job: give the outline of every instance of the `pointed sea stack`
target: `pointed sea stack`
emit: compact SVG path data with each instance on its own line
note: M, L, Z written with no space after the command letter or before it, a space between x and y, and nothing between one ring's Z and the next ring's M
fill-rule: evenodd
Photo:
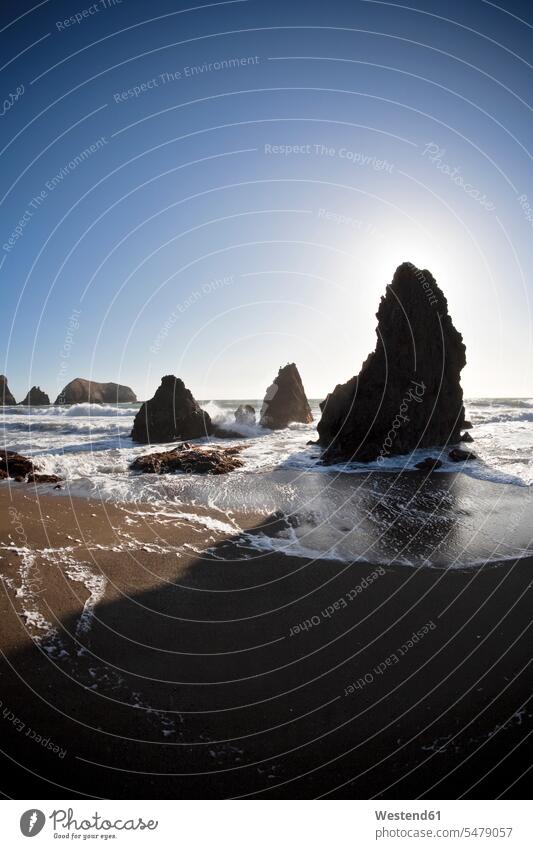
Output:
M150 443L171 442L176 440L200 438L212 434L214 429L209 414L201 409L190 391L185 386L182 380L172 375L162 377L161 383L153 398L143 403L135 418L131 436L134 441L145 444Z
M407 261L398 267L381 300L377 315L378 320L376 349L366 359L359 374L343 385L338 385L321 405L322 416L318 425L319 443L324 449L324 460L384 461L388 456L408 453L415 448L444 445L458 442L465 420L460 374L466 362L465 349L461 335L455 328L449 315L446 298L429 271L419 269Z
M15 399L9 390L7 378L3 375L0 375L0 406L7 406L16 405Z
M260 419L260 426L272 429L281 429L287 427L292 422L309 423L313 421L312 415L299 372L295 364L291 363L280 369L278 374L274 381L267 389L261 410Z
M32 406L41 406L50 405L50 400L48 395L37 386L35 386L30 389L25 398L19 405Z
M80 378L76 378L66 385L55 401L55 405L66 405L84 403L102 403L106 404L129 403L137 403L137 397L130 387L114 383L103 383Z

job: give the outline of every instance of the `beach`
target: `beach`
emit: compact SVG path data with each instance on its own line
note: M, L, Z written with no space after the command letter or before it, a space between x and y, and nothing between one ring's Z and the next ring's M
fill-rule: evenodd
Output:
M19 0L1 6L4 141L0 265L4 322L0 348L0 751L6 846L42 834L44 839L154 839L240 849L239 839L266 849L282 835L313 849L315 844L435 838L522 841L528 825L526 806L481 804L532 796L533 389L531 285L533 205L528 127L532 3L356 2L267 3L230 0L198 3L89 0L88 4ZM267 821L197 817L194 803L228 799L345 801L345 819L285 805Z
M0 685L3 767L9 778L3 791L16 798L458 798L520 798L529 782L531 757L531 556L513 557L496 547L494 557L449 566L329 557L292 555L284 517L180 503L163 515L160 504L104 501L51 492L45 487L9 483L0 486L2 660ZM256 539L285 539L285 548L253 544Z

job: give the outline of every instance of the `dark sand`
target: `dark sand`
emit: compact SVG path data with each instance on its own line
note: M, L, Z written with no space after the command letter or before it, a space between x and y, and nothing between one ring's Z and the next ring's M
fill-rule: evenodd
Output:
M161 525L151 519L149 507L123 509L62 496L38 495L31 484L0 488L1 600L0 718L4 795L17 798L101 797L106 798L328 797L333 798L485 798L530 796L532 708L531 642L531 558L460 570L378 567L259 554L241 546L230 532L210 531L191 521ZM98 599L93 614L84 606L92 591ZM296 634L296 626L308 620L315 624ZM52 624L57 634L47 637L43 622ZM252 526L260 521L250 517L239 522Z

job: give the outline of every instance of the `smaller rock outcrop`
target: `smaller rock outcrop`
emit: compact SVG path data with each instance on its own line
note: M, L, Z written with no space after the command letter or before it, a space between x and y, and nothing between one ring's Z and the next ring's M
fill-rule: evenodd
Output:
M252 426L256 424L256 410L252 405L244 404L246 405L240 404L234 414L236 423L242 425L248 425Z
M14 397L10 391L8 385L7 377L3 375L0 375L0 406L7 406L16 405L16 401Z
M432 471L442 467L442 463L438 458L428 457L423 460L415 464L415 468L424 471Z
M103 383L80 378L76 378L66 385L55 401L55 405L67 405L83 403L101 403L106 404L129 403L137 403L137 397L131 388L117 383Z
M267 390L263 403L260 416L260 425L265 428L280 429L287 427L291 422L310 423L314 420L311 411L298 370L295 364L291 363L280 369L277 376Z
M42 474L33 472L28 475L27 480L28 483L57 484L63 479L56 475ZM54 488L62 488L57 486Z
M161 383L151 400L144 402L135 417L131 436L134 441L145 444L174 441L178 439L191 439L204 437L213 433L214 428L208 413L201 409L189 389L186 388L182 380L172 375L162 377Z
M62 479L55 475L48 475L39 473L39 467L34 464L32 460L15 452L3 449L0 449L0 479L12 478L18 482L26 481L36 483L59 483Z
M221 448L190 446L187 442L169 451L140 456L130 466L131 470L147 473L162 474L180 472L188 474L199 474L218 475L225 474L243 466L243 461L237 457L244 446L234 446L226 448Z
M460 435L460 440L461 442L470 443L474 441L473 437L469 433L465 431L464 433Z
M33 473L35 469L33 462L28 458L15 452L2 449L0 452L0 470L4 472L4 477L10 477L16 480L24 480L28 474Z
M230 429L222 425L213 425L213 427L211 435L222 439L243 439L243 434L238 431Z
M44 392L43 392L39 386L34 386L29 391L23 401L18 405L33 406L41 406L50 405L50 400L48 395Z
M460 462L472 460L476 460L477 456L472 452L466 451L462 449L458 448L453 448L449 453L449 457L452 461L456 462Z

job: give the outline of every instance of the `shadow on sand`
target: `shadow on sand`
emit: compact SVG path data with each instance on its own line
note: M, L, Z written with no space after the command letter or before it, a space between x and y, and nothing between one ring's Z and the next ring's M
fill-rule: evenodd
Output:
M108 798L211 798L240 796L310 798L326 794L339 798L434 798L520 796L526 786L530 757L531 710L526 704L531 692L530 592L531 560L460 571L402 568L308 560L254 552L237 538L223 542L196 558L177 580L140 593L99 604L87 630L80 626L80 612L59 622L59 639L29 646L20 622L20 640L27 647L2 657L0 687L5 793L15 798L65 798L85 795ZM103 552L98 565L110 577L113 561ZM10 605L5 615L17 618Z

